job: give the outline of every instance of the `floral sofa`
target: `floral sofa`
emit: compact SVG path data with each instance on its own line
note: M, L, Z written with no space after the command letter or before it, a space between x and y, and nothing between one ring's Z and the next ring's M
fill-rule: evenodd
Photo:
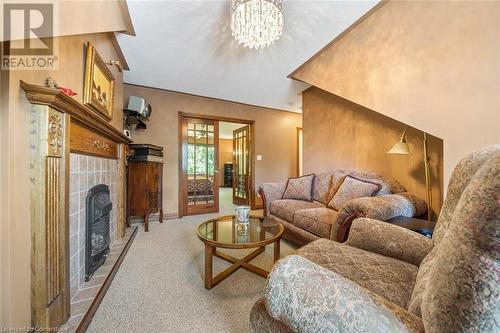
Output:
M324 239L317 240L301 248L295 254L279 260L268 277L264 298L256 302L250 314L251 332L353 332L434 332L438 333L459 332L500 332L499 306L500 302L499 274L500 260L500 144L482 150L463 159L455 168L449 183L447 196L431 240L412 231L384 222L363 218L354 221L347 242L342 244Z
M264 215L281 223L285 228L285 238L299 245L303 245L320 238L325 238L342 242L346 240L352 222L355 218L367 217L385 221L398 216L406 216L410 217L424 215L427 210L425 201L410 193L398 182L392 178L376 174L352 170L340 170L315 174L312 186L311 200L302 200L283 198L288 182L270 183L264 183L259 186L259 193L263 199L264 207ZM347 176L378 185L378 189L373 196L359 197L346 201L340 206L333 208L328 205L335 189L345 180ZM309 184L304 183L302 188L295 191L309 191ZM347 191L356 192L356 186ZM348 193L355 197L357 193Z

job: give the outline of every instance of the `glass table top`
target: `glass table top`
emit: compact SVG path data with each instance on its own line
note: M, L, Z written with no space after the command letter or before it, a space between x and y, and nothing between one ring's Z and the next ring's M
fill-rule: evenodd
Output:
M282 235L284 228L282 225L267 218L251 216L248 224L243 224L238 222L235 216L225 216L210 220L200 224L197 228L197 232L200 239L210 241L219 245L244 245L248 245L271 241Z

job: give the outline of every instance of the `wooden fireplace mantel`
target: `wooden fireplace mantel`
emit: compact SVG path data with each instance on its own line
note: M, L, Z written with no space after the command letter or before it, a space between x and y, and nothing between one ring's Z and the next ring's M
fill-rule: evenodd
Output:
M31 104L30 134L31 140L30 168L31 194L30 200L31 218L31 291L32 325L38 327L59 327L67 321L70 315L69 236L69 212L70 153L75 152L118 160L117 208L117 238L123 238L125 234L125 182L126 144L133 142L113 126L98 112L56 89L49 88L20 81L20 85Z
M68 113L71 117L71 122L98 134L116 143L130 143L133 141L107 122L110 121L91 108L84 105L72 97L65 94L57 89L49 88L38 85L30 84L21 80L20 83L21 88L25 91L27 99L34 104L46 105L63 113Z

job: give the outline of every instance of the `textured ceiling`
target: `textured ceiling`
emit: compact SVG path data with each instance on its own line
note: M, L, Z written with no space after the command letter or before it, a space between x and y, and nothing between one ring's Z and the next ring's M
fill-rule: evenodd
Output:
M231 36L229 20L229 1L129 1L128 5L136 33L136 37L119 35L118 39L130 68L125 74L125 82L262 106L297 112L301 112L301 97L299 93L309 86L286 77L303 63L375 5L379 1L284 1L285 22L283 34L280 39L268 48L257 50L243 48Z

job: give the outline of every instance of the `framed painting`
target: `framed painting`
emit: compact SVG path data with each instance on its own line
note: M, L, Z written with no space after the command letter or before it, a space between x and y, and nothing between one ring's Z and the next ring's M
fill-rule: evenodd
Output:
M85 74L83 97L84 104L88 105L110 120L112 119L114 96L114 90L115 80L111 72L96 50L90 42L87 45L86 53Z

